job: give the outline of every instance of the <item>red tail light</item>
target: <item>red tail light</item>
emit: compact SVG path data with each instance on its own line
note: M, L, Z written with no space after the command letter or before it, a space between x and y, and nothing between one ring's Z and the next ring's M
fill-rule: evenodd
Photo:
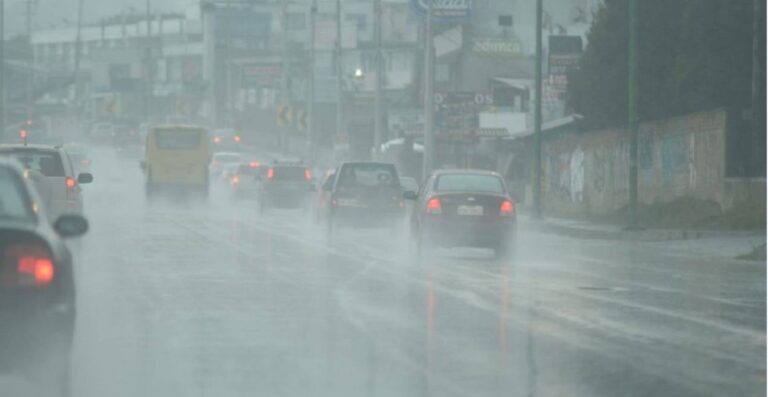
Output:
M213 139L213 141L215 144L219 144L221 142L221 138L217 136L216 135Z
M514 205L512 201L508 200L505 200L501 202L499 214L503 216L509 216L514 215Z
M234 186L235 185L239 184L240 180L239 176L234 176L231 178L231 182Z
M28 135L28 133L26 129L21 129L19 132L19 137L22 139L26 139Z
M234 138L233 138L236 143L240 143L241 139L242 138L238 135L235 135Z
M249 167L252 168L258 168L260 167L260 163L257 161L252 161L249 163Z
M304 175L305 180L310 181L312 178L312 174L311 170L305 168Z
M270 180L274 178L274 168L269 168L267 172L267 179L271 179Z
M439 198L432 198L428 200L427 205L426 212L432 214L441 214L442 212L442 204Z
M67 177L65 181L66 187L69 189L74 189L77 185L77 184L76 180L72 177Z
M17 285L30 286L45 286L51 283L55 276L55 267L46 250L39 246L19 245L8 247L5 254L6 260L15 265L16 281Z

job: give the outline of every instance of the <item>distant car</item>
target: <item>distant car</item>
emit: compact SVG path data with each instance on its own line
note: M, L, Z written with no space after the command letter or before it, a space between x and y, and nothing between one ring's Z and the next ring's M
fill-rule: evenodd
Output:
M53 395L69 396L69 368L76 313L75 286L72 257L62 238L79 236L86 232L88 227L87 221L79 215L64 215L51 224L46 217L45 209L30 182L22 177L22 170L11 160L3 158L0 162L0 230L0 249L4 255L0 269L0 367L0 374L20 373L52 390Z
M47 207L47 212L54 219L64 214L83 214L83 201L81 184L87 184L92 182L93 176L88 172L77 173L64 149L58 146L36 145L15 145L0 145L0 156L11 157L20 163L24 168L38 172L44 176L47 183L45 191L47 195L42 197Z
M400 180L400 181L403 191L418 191L419 187L419 185L416 179L412 177L402 176L401 175Z
M311 197L311 191L314 190L313 179L311 170L302 164L292 162L290 163L278 162L272 164L264 171L258 191L258 200L260 213L267 209L274 208L299 208L308 209Z
M76 174L83 173L90 173L92 160L89 156L88 150L85 146L77 144L68 144L63 146L68 155L71 161L74 168Z
M125 124L119 124L114 127L114 133L112 139L112 143L117 153L122 156L134 158L140 157L142 153L142 139L139 133L138 126L134 126Z
M241 149L241 136L234 129L228 128L220 128L218 129L212 129L210 132L211 145L214 151L224 151L222 150L237 151Z
M260 162L256 161L252 161L246 164L240 164L237 168L236 172L229 176L229 180L233 199L256 199L258 195L258 190L262 177L262 168Z
M515 204L506 187L502 177L495 172L475 170L440 170L432 173L424 183L419 193L408 191L404 193L404 197L416 201L410 218L411 234L417 245L420 253L435 247L481 247L494 249L496 255L500 257L509 253L515 236L516 228L516 211Z
M337 168L333 181L322 186L327 201L323 206L324 211L320 217L325 219L328 233L332 234L336 228L346 226L371 227L379 227L384 226L393 227L401 223L405 215L405 205L398 174L394 165L390 163L372 162L347 162Z
M212 180L226 180L227 175L235 172L241 163L243 163L243 158L241 154L236 152L217 152L213 154L210 166L210 175Z

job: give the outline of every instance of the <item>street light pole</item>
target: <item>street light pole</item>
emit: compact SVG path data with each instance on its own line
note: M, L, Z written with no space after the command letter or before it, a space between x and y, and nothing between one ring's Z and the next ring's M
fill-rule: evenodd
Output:
M147 35L146 40L147 46L145 50L147 78L145 82L145 103L144 120L147 125L150 123L152 108L153 85L152 50L152 33L151 26L152 22L151 11L151 0L146 0L146 7Z
M342 22L341 11L341 0L336 0L336 41L335 46L336 58L337 96L336 119L337 138L338 137L342 136L344 132L343 123L344 125L343 93L343 80L342 82L343 72L342 37L341 20Z
M629 32L628 55L628 118L629 140L629 164L628 209L627 230L638 229L637 205L638 201L638 167L637 163L638 145L638 126L637 103L638 90L637 73L638 60L637 45L637 22L638 0L629 0Z
M0 0L0 142L4 141L6 132L6 116L7 112L6 105L5 67L4 57L5 49L5 0Z
M376 68L375 81L374 112L374 156L378 156L380 152L383 139L382 100L383 73L382 46L382 5L381 0L374 0L375 26L375 64Z
M534 218L542 218L542 163L541 159L542 143L541 131L542 125L542 78L543 56L542 40L543 0L537 0L536 7L536 60L535 81L534 126L534 182L533 186Z
M433 14L433 0L429 0L426 18L425 35L424 90L424 109L425 115L424 138L423 161L422 177L425 178L430 174L434 166L435 147L434 126L434 56L432 24Z
M84 0L78 0L77 19L77 29L76 34L74 76L75 98L77 117L78 122L81 119L82 113L81 89L79 76L80 74L80 66L82 55L82 21Z
M315 27L317 8L317 0L313 0L311 5L310 14L310 28L308 77L307 81L308 85L307 90L307 126L310 144L310 155L313 163L317 161L318 153L317 144L318 146L318 138L315 129L315 52Z

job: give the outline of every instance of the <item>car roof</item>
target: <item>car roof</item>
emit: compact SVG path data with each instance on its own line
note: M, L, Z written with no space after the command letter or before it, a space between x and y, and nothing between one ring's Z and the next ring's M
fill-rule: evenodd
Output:
M480 175L501 177L501 175L495 171L476 169L442 169L433 171L432 174L436 176L445 175Z
M28 145L20 144L0 144L0 150L5 150L28 149L42 151L58 151L62 150L60 146L56 146L37 144L26 144Z
M385 162L362 161L358 162L346 162L342 164L342 166L353 165L379 165L394 166L394 164L393 163Z
M242 157L242 153L236 152L215 152L214 151L213 156L224 155L235 155L241 157Z

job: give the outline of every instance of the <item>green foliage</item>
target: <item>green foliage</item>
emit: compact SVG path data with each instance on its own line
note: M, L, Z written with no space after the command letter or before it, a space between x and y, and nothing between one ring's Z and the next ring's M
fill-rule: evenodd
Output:
M752 21L753 0L638 0L638 43L639 115L641 120L656 119L694 111L724 106L749 106L751 97ZM610 126L626 124L627 117L628 0L606 0L597 13L589 34L587 47L582 57L579 69L570 76L569 103L576 113L581 113L594 126Z

